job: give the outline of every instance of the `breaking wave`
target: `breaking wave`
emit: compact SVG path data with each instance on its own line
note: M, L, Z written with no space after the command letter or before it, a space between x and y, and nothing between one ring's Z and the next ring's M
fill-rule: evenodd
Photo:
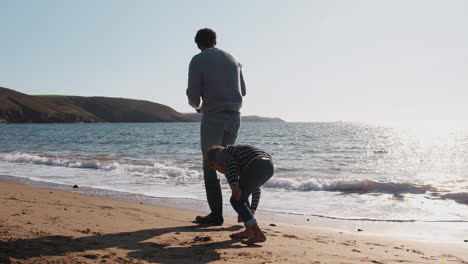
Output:
M308 191L324 191L333 192L356 193L374 193L397 194L403 194L407 193L416 194L423 194L429 191L435 191L435 188L431 185L421 185L405 182L407 183L385 182L380 182L369 180L319 180L315 179L303 180L298 180L290 178L273 178L265 184L265 187L274 188L279 188L291 190Z
M201 170L173 166L146 160L135 160L123 159L113 156L78 156L56 155L42 155L26 153L12 152L8 153L0 153L0 161L15 163L21 163L63 167L100 170L108 171L113 173L122 174L133 175L145 178L157 178L173 180L177 182L186 183L199 183L203 177ZM396 195L403 194L424 194L428 192L438 192L434 186L428 184L424 185L408 182L383 182L366 179L342 180L344 179L319 179L315 178L309 179L287 178L275 176L267 182L263 187L299 191L320 191L364 194L369 193L392 194ZM448 193L443 195L438 195L440 199L450 199L462 204L468 204L468 193ZM224 177L220 178L225 182Z
M140 176L147 177L157 177L161 178L172 179L183 182L190 182L201 178L201 173L198 171L185 168L176 167L150 161L120 160L119 158L110 156L98 156L90 157L78 156L40 155L24 153L0 153L0 161L15 163L22 163L31 164L63 167L101 170Z

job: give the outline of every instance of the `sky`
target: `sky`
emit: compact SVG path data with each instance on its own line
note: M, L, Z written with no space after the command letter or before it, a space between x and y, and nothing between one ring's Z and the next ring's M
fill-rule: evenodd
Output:
M186 97L188 62L199 51L193 40L198 29L206 27L214 29L218 35L218 47L231 53L241 62L247 87L242 114L284 118L288 121L306 122L323 121L390 122L443 121L468 122L468 1L393 0L343 1L263 1L259 0L219 1L82 0L78 1L46 0L1 0L0 5L0 86L10 88L28 94L48 94L119 97L147 100L167 105L180 112L192 112Z

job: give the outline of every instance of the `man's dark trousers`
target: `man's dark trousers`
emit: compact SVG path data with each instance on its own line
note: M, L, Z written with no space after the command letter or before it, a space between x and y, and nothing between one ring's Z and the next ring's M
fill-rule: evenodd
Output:
M222 195L220 183L216 171L209 164L206 158L206 153L211 146L218 145L224 146L231 145L235 143L240 125L240 113L236 112L214 112L212 113L204 113L202 117L200 130L201 140L201 148L203 155L203 166L205 186L208 203L213 217L222 219L223 209Z

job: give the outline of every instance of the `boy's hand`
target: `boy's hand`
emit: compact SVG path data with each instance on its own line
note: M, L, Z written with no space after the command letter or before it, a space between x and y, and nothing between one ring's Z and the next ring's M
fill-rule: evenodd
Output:
M232 192L232 196L235 200L239 201L240 200L241 192L240 187L239 189L239 185L238 183L234 183L230 185Z

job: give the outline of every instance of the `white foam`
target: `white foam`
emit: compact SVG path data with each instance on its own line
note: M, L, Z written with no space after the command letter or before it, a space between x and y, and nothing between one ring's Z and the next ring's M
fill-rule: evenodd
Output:
M265 187L304 191L323 191L336 192L359 193L376 193L399 194L408 193L419 194L423 194L429 191L435 191L434 187L430 185L421 185L405 182L401 183L395 182L379 182L371 180L353 180L331 179L308 179L286 178L280 178L274 177L265 184Z
M103 170L119 174L142 176L144 178L157 178L173 180L177 182L189 183L198 182L202 179L202 175L201 171L175 166L168 165L156 162L128 160L120 160L112 159L108 160L97 157L74 156L58 155L40 155L25 153L11 152L13 153L0 153L0 161L15 163L22 163L75 168ZM275 176L266 183L264 187L300 191L319 191L353 193L419 194L424 194L429 191L433 192L437 190L433 186L428 184L424 185L408 182L384 182L367 179L336 179L314 178L305 179L303 178L291 178L281 177L281 173L279 176ZM461 197L457 196L448 196L442 199L451 199L463 204L466 197L462 195ZM224 180L224 176L220 179Z
M92 157L88 157L58 156L44 156L26 153L0 153L0 161L12 163L21 163L64 167L73 168L92 169L109 171L117 173L136 175L147 177L156 177L176 180L182 182L188 182L200 179L202 174L198 171L185 168L175 167L155 162L148 162L143 165L139 164L131 164L131 161L107 161L100 159L95 159Z

